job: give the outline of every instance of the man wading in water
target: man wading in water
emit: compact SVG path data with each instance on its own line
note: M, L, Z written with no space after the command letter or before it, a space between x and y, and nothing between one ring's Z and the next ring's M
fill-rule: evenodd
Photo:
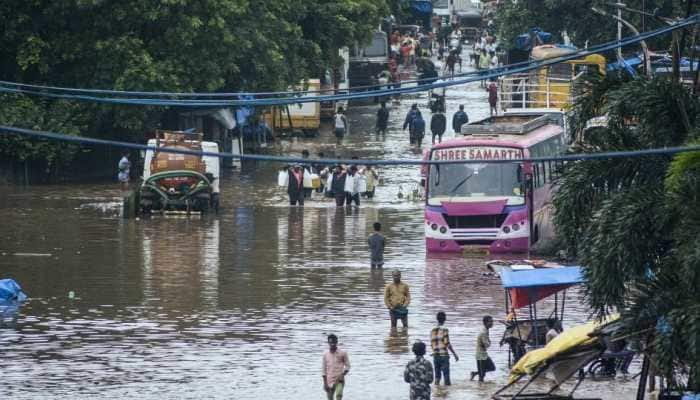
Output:
M492 317L487 315L488 316L483 317L483 323L484 327L477 337L476 350L477 371L471 373L470 380L473 380L475 376L479 376L479 382L484 382L484 377L487 372L491 372L495 370L495 365L489 356L487 351L490 346L489 330L493 325L493 321Z
M123 152L122 157L118 164L118 179L120 183L122 191L126 191L129 187L130 167L131 165L128 159L129 152Z
M421 342L417 342L413 344L412 350L416 357L406 365L404 372L404 381L410 384L410 400L430 400L431 394L431 385L433 378L433 370L430 361L424 359L426 348L425 344Z
M348 131L348 123L347 119L344 114L344 110L343 107L339 107L334 117L334 133L337 139L337 144L340 144L343 138Z
M439 386L442 375L443 376L445 385L451 385L450 374L450 356L448 350L452 353L455 358L455 362L459 360L459 358L455 352L450 342L448 329L445 326L446 314L441 311L436 314L437 322L437 326L431 330L431 346L433 351L433 355L435 372L435 384Z
M327 338L329 350L324 353L322 361L322 370L324 387L328 400L341 400L343 395L344 383L344 378L350 370L350 364L348 356L346 352L337 348L338 339L335 334L330 334Z
M403 327L407 327L407 316L408 312L407 308L410 303L410 296L408 284L401 282L401 271L396 270L392 273L393 278L393 282L389 284L385 287L384 300L386 306L389 310L391 322L391 328L393 329L397 327L397 319L400 318L402 322Z
M388 127L389 111L386 107L386 102L381 102L380 108L377 112L376 133L386 134L387 128Z
M371 257L371 268L381 268L384 263L383 256L386 242L384 236L380 233L381 229L381 223L375 222L373 225L374 232L368 238L368 244L370 249Z

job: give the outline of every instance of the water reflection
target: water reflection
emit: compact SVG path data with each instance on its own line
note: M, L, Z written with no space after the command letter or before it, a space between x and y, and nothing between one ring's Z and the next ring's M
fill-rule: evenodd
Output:
M389 279L385 279L384 270L383 268L377 268L369 270L371 271L368 274L369 279L368 280L368 289L373 292L380 293L383 295L384 287L389 283Z
M21 304L16 302L8 302L0 301L0 329L5 328L14 328L16 325L17 315L18 315Z
M0 253L31 252L52 253L51 257L27 258L0 255L0 274L13 277L33 296L0 331L0 344L4 359L0 398L132 398L154 399L167 398L304 399L321 398L319 364L326 345L325 334L333 332L340 336L340 346L349 352L353 366L345 393L347 398L405 399L408 389L402 378L403 367L412 358L409 345L417 339L428 343L436 311L445 310L452 341L461 359L452 365L453 386L444 395L453 399L482 399L494 390L495 384L480 386L467 381L468 372L473 369L474 344L484 314L503 319L503 292L497 280L483 274L483 259L454 257L425 259L422 205L397 200L397 187L414 181L420 175L416 167L387 167L380 170L386 184L377 188L376 197L359 208L336 208L332 202L316 197L303 208L286 207L284 191L275 187L276 165L244 163L240 172L227 172L222 179L222 214L216 217L182 219L162 218L127 221L118 219L118 188L114 185L71 185L8 189L0 198L0 218L5 226L0 243ZM393 158L416 158L400 125L412 99L393 107L390 118L392 127L384 138L369 138L363 132L372 130L374 107L360 107L352 110L353 131L337 154ZM411 288L410 327L390 332L388 313L383 303L383 289L395 267L403 271L402 278ZM448 90L448 116L464 101L472 120L486 115L485 94L477 84ZM387 242L385 269L370 270L366 238L376 220L382 223ZM569 294L566 324L574 325L589 315L578 292ZM492 377L498 384L506 382L507 351L494 345L490 352L499 369ZM312 141L289 142L291 152L324 147L328 137ZM591 393L611 393L611 386L622 399L628 384L599 384ZM491 335L495 344L504 330L497 324ZM423 105L427 100L423 95L414 100ZM68 299L69 290L78 298Z
M199 308L214 308L218 302L219 289L218 289L220 233L218 220L178 219L170 219L161 221L155 221L143 231L142 238L140 242L143 261L144 287L145 298L149 303L156 299L163 303L168 304L168 308L177 312L188 311Z
M404 354L409 353L409 347L408 328L400 327L401 328L390 329L388 337L385 340L385 352L392 354Z

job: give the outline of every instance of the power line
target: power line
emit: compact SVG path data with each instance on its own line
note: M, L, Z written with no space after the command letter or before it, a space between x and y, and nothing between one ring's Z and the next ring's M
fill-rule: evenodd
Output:
M242 96L270 96L286 94L299 95L328 92L329 90L293 91L279 92L244 92L222 93L213 92L203 93L161 92L135 91L126 91L99 89L86 89L36 85L4 81L0 81L0 85L11 86L18 88L24 88L82 93L144 96L148 95L153 96L182 97L230 97L239 98ZM402 81L401 84L409 84L456 77L462 77L474 75L479 75L480 71L473 71L471 72L461 73L406 81ZM603 47L613 44L618 44L617 40L589 47L583 50L595 52L603 51ZM347 90L349 92L356 90L381 87L387 86L389 84L376 84L355 87ZM512 64L505 67L515 67L529 64L533 61L526 61ZM693 20L698 15L694 15L684 20L679 21L678 24ZM652 34L660 30L647 32Z
M116 104L135 105L199 107L209 108L235 106L267 106L356 99L384 96L390 96L395 94L412 93L459 85L506 75L526 72L559 63L637 43L647 39L696 24L700 21L700 15L695 15L677 23L638 35L632 36L619 41L615 40L589 49L584 49L565 55L548 59L510 65L482 72L477 72L463 79L456 79L411 87L402 87L353 93L304 97L296 97L239 99L242 96L250 96L254 94L234 94L238 99L227 99L221 100L141 98L117 97L103 97L81 94L54 93L50 90L65 90L80 93L103 94L126 94L130 92L111 91L88 89L77 89L61 88L0 82L0 92L13 93L20 93L30 95ZM200 95L213 96L214 94L198 93L200 94L170 93L173 97L186 97L192 95ZM30 87L38 90L23 89L23 87ZM150 92L131 92L135 93L146 94Z
M311 163L333 165L337 164L386 165L432 165L455 164L507 164L529 162L567 161L571 162L576 161L605 160L654 156L671 156L676 154L700 151L700 145L661 148L627 151L569 154L557 156L522 158L518 159L482 160L380 160L312 159L294 157L224 153L218 153L161 147L157 147L134 143L85 137L74 136L65 134L0 125L0 135L15 135L39 139L43 139L89 145L100 145L139 150L148 150L171 153L245 160L266 161L291 164L296 163Z

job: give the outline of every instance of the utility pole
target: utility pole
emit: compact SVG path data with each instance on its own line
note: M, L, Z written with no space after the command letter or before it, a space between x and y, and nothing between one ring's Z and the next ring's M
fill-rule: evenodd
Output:
M622 9L625 5L623 3L619 2L618 4L617 2L617 39L619 43L621 41L622 33ZM617 51L617 55L618 61L622 62L622 48L618 46Z
M674 62L679 65L674 65L674 75L676 72L676 68L678 71L678 77L682 83L682 79L680 79L680 59L683 55L683 51L685 50L687 33L689 29L683 29L678 47L678 59ZM688 0L685 19L689 18L692 13L694 2L694 0ZM690 61L690 70L692 73L693 64L692 66L693 60L691 56ZM691 31L693 34L693 42L694 44L695 27L693 27Z
M635 35L639 35L640 33L632 24L618 16L618 17L615 16L595 7L591 7L592 11L601 15L605 16L609 16L617 20L618 25L623 24L632 31ZM643 51L644 63L645 76L651 76L651 69L649 53L648 47L645 41L641 41L640 45ZM618 59L621 66L625 64L618 52ZM619 16L621 12L621 7L617 7ZM618 48L617 51L619 52L622 49ZM622 3L617 3L618 6Z

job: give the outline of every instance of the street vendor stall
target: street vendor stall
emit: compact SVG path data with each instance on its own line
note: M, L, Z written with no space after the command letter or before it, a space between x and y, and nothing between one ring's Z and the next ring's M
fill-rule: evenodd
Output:
M545 345L548 321L553 321L555 326L560 326L563 320L566 301L566 289L583 282L580 266L571 267L520 269L503 269L499 272L505 292L505 308L508 315L504 335L501 341L501 345L508 344L510 348L509 357L509 364L518 362L530 349L535 349ZM545 318L538 317L537 303L554 295L554 310ZM516 310L526 307L528 311L528 318L524 319L516 317Z

